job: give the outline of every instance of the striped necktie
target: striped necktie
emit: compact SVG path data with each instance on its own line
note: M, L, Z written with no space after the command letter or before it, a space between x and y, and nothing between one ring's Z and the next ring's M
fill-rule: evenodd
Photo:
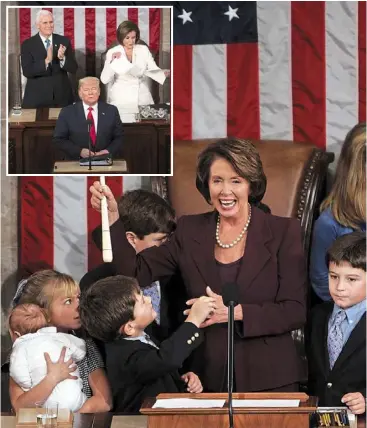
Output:
M346 319L346 314L344 310L339 310L335 315L331 321L331 324L328 335L328 343L327 341L329 357L330 369L332 369L343 347L343 335L341 327L342 323Z

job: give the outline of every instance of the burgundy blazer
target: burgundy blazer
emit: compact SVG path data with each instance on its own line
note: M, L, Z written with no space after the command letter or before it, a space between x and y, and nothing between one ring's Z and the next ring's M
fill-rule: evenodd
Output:
M245 251L238 274L239 299L243 312L243 322L236 322L235 349L235 385L238 392L266 390L297 382L302 378L300 357L297 353L291 334L292 330L302 327L306 320L306 273L301 234L301 228L298 220L273 216L252 206L252 216L247 238ZM119 274L137 277L141 287L148 286L155 280L172 275L179 270L190 297L198 297L206 294L206 287L210 286L214 292L221 294L222 285L214 256L216 224L217 213L212 212L203 214L180 217L174 236L169 241L161 246L147 249L137 255L126 239L122 222L116 222L111 228L111 235L114 260ZM213 325L205 329L206 341L194 352L192 367L200 377L206 391L220 392L226 389L227 339L227 323Z

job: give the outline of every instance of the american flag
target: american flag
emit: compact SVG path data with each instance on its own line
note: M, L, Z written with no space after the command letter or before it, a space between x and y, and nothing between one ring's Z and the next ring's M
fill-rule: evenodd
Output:
M279 139L310 142L338 154L343 139L347 133L357 122L366 120L366 2L277 1L241 2L176 2L174 8L174 131L176 140L232 136L248 138Z
M338 155L345 135L357 122L366 120L366 3L362 2L272 1L248 2L168 2L163 4L174 6L174 49L173 53L174 119L174 140L224 137L228 135L247 138L280 139L307 141ZM22 207L21 258L23 267L34 266L31 261L43 260L59 269L74 275L77 279L98 260L87 234L98 220L92 220L94 215L89 205L88 185L86 179L69 177L47 178L22 178ZM86 14L83 20L75 27L74 40L86 40ZM47 214L36 207L45 204ZM124 191L128 182L131 178L123 178ZM119 194L122 190L119 183L114 193ZM63 32L56 27L55 32ZM77 181L80 187L76 190Z

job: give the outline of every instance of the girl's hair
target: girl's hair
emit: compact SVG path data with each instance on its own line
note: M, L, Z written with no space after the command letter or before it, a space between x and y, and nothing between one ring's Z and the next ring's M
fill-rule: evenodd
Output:
M321 211L330 208L335 220L342 225L356 230L360 230L362 225L366 220L366 121L356 125L347 135L342 148L338 162L335 175L335 179L330 193L321 205Z
M77 289L78 285L71 276L59 272L54 270L42 270L33 274L27 279L25 284L22 284L23 289L19 294L18 299L14 304L26 304L30 303L35 304L49 311L51 305L54 299L60 296L70 297L74 295Z

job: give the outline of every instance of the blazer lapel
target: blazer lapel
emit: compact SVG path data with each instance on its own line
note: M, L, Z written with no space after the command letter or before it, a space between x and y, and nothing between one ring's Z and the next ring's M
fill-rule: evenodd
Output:
M207 222L204 227L197 231L194 231L192 254L194 262L204 281L206 286L209 286L216 293L221 294L222 285L220 280L218 267L216 263L214 254L217 213L214 212L209 214L208 213Z
M76 111L76 115L77 123L79 123L83 130L83 131L85 134L87 143L88 141L89 136L88 133L88 127L84 110L83 105L83 104L80 100L78 103L77 101L75 105Z
M256 277L270 258L271 254L266 244L271 240L273 236L270 228L268 224L266 214L256 208L252 207L252 216L248 230L244 257L240 267L237 280L241 285L241 289L244 290L251 285L252 282Z
M37 50L43 57L43 54L45 59L47 56L46 46L45 45L42 40L40 34L39 36L39 32L36 36L35 34L35 46Z
M101 139L101 135L103 135L103 131L105 123L106 115L106 113L104 107L102 103L98 102L98 121L97 125L96 144L96 152L99 147L98 145Z
M322 351L317 353L317 357L319 358L319 363L321 367L322 367L324 371L326 376L328 376L330 371L328 348L327 344L328 342L328 324L333 308L332 302L326 309L323 313L322 319L321 320L320 325L316 326L320 332L320 340L311 346L320 346Z
M362 346L366 339L366 312L361 318L351 333L341 352L336 361L334 365L333 370L337 371L342 365L350 356L354 351L354 350L360 346Z

